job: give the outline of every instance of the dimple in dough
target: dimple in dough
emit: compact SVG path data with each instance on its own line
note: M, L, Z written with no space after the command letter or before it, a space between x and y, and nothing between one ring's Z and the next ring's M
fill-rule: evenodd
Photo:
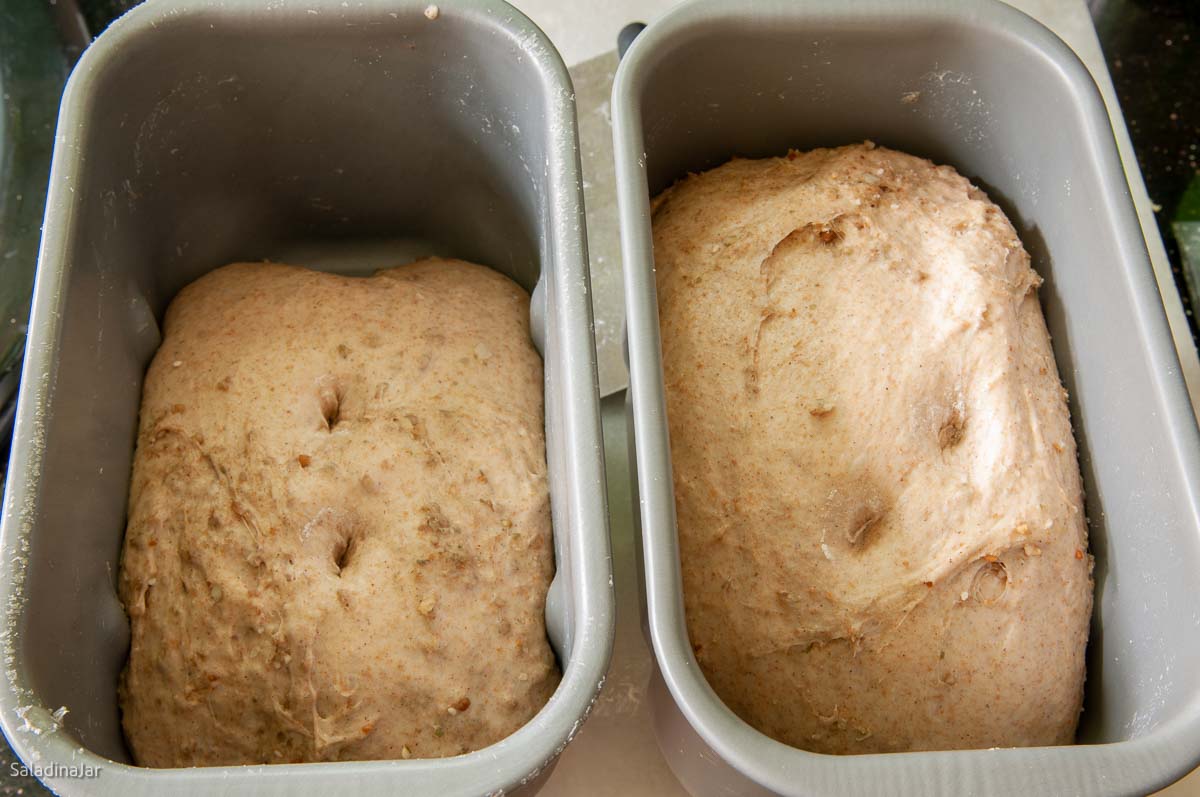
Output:
M218 269L185 288L167 310L163 342L146 376L119 589L133 627L130 657L119 686L124 729L136 762L157 767L450 756L484 747L514 732L544 705L560 679L545 633L544 603L553 568L543 429L542 363L529 337L529 296L513 282L489 269L459 261L428 259L365 278L344 277L276 264L235 264Z
M793 746L830 754L1071 743L1081 706L1092 589L1080 479L1065 393L1059 380L1036 290L1041 282L1007 217L954 169L869 144L755 160L736 160L678 183L654 201L653 229L663 356L687 624L695 656L712 687L731 709L760 731Z

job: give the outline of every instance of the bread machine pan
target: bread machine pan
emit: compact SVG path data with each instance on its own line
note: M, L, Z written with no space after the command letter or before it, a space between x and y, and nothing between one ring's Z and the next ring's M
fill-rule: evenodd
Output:
M142 795L211 793L479 795L533 791L583 721L605 675L614 630L597 385L572 84L559 56L542 32L510 6L497 1L323 0L286 4L239 0L152 0L115 22L82 57L63 96L0 541L3 552L0 721L17 754L60 794ZM395 265L429 252L490 264L533 292L532 327L545 361L547 449L557 570L547 601L547 627L564 672L561 684L546 706L521 730L484 750L446 759L152 770L131 765L119 724L116 687L128 646L128 625L115 591L143 370L159 342L158 323L171 296L206 271L231 261L269 259L354 272Z
M1087 69L1062 41L1024 14L992 0L814 0L800 4L784 0L692 0L670 11L638 36L620 65L613 92L614 137L626 296L632 438L647 605L647 627L659 669L653 690L660 746L680 780L695 795L1040 794L1146 794L1178 778L1200 761L1200 592L1193 586L1200 567L1200 440L1105 108ZM736 155L758 157L869 140L955 166L1005 208L1045 281L1039 292L1070 403L1086 491L1096 586L1084 713L1076 745L1062 747L842 756L812 754L775 742L736 717L709 688L691 652L684 617L663 384L648 199L688 173L713 167Z

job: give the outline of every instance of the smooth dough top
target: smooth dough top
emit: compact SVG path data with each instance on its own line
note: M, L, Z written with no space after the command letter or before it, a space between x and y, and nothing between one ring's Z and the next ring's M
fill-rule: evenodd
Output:
M737 161L683 180L654 200L653 232L665 378L687 621L694 652L712 687L750 725L786 743L819 752L854 753L1070 743L1081 707L1092 590L1079 472L1067 405L1036 293L1040 280L1007 217L954 169L869 144Z
M553 567L544 445L542 363L529 338L529 295L495 271L459 261L428 259L365 278L342 277L279 264L235 264L218 269L185 288L167 310L163 342L146 376L119 587L132 624L131 655L120 686L123 724L135 758L143 766L176 766L449 756L483 747L511 734L543 706L560 679L545 633L544 602Z

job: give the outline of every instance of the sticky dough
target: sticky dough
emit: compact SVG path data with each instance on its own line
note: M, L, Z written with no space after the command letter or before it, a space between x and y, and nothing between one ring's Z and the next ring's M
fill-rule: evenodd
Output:
M560 677L544 631L544 601L553 568L543 432L542 364L528 337L529 295L495 271L458 261L429 259L364 278L341 277L283 265L237 264L218 269L185 288L167 311L163 343L146 375L119 589L132 624L131 653L119 687L124 729L136 762L152 767L448 756L485 747L519 729L548 699Z
M1070 743L1080 712L1092 591L1080 479L1069 415L1036 293L1040 280L1008 219L986 196L950 168L868 144L760 160L737 160L682 181L655 199L652 225L687 624L695 656L716 693L749 724L785 743L819 752L854 753Z

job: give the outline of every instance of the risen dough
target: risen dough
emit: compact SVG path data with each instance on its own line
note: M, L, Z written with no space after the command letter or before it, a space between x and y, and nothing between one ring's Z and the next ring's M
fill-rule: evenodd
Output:
M1070 743L1080 711L1092 590L1080 480L1067 407L1035 290L1040 281L1002 211L953 169L869 144L761 160L737 160L682 181L656 200L653 229L664 364L686 611L691 642L702 669L718 695L749 724L786 743L819 752L848 753Z
M167 311L163 343L146 376L119 590L132 622L132 648L119 691L125 731L138 764L171 766L448 756L483 747L515 731L545 703L560 678L544 632L544 600L553 568L543 435L542 364L528 337L528 294L495 271L458 261L430 259L365 278L346 278L283 265L237 264L218 269L185 288Z

